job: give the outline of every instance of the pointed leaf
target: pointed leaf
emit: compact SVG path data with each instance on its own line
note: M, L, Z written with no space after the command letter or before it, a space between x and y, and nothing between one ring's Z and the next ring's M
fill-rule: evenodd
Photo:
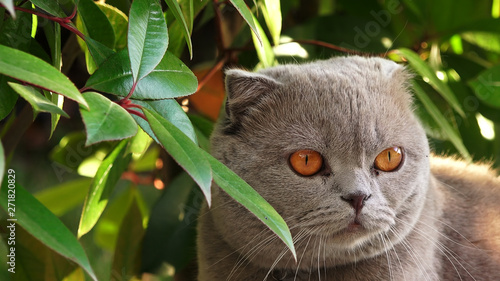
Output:
M139 257L142 244L142 239L144 235L143 220L137 201L134 196L120 227L115 249L112 267L112 272L119 273L119 276L114 277L114 280L130 280L139 269L140 261ZM122 210L123 213L126 210Z
M497 65L480 73L477 78L469 82L469 84L472 88L476 96L483 102L488 105L496 108L500 108L500 65Z
M87 107L88 106L84 98L72 82L64 75L51 65L40 59L24 52L1 45L0 46L0 73L28 83L51 91L65 96Z
M211 202L211 193L210 189L212 178L210 166L203 154L203 152L194 142L175 126L157 113L146 108L142 108L152 129L160 143L165 149L177 162L193 179L200 187L209 203Z
M128 140L122 140L102 162L91 185L86 199L84 204L79 226L78 231L78 237L81 237L92 229L98 220L107 205L110 194L123 173L126 169L131 158L131 155L126 153L127 149Z
M32 106L35 116L40 112L46 112L58 114L62 115L68 118L70 116L55 104L53 103L31 86L25 86L11 82L7 82L11 87Z
M158 64L162 60L168 45L168 37L167 26L161 8L159 0L143 0L141 1L133 1L131 7L129 17L128 46L131 68L133 76L133 81L137 82L150 73Z
M284 220L268 202L263 198L249 185L227 167L212 156L206 152L204 152L206 158L209 162L213 172L213 176L215 183L229 195L245 207L257 217L283 241L290 250L295 258L296 260L296 253L290 231Z
M0 191L0 204L7 213L13 206L8 204L8 195L15 194L15 210L15 216L11 218L16 220L16 223L21 226L27 231L47 246L63 256L73 261L79 265L91 276L93 280L97 280L95 275L84 250L70 230L53 214L21 186L16 185L14 189L5 182L4 182ZM10 226L15 223L9 222ZM10 192L15 189L15 193Z
M15 19L16 17L16 13L15 13L13 0L0 0L0 4L2 4L7 10L11 16Z
M174 15L175 19L181 23L183 28L182 31L186 41L190 55L190 56L192 60L193 55L192 50L191 33L186 21L184 17L181 9L177 0L165 0L165 1Z
M445 116L443 115L432 101L427 95L425 91L416 83L414 82L412 83L415 94L422 103L425 108L435 121L442 129L445 133L449 139L464 158L468 160L472 159L459 134L452 126L447 120Z
M254 18L255 25L257 29L257 33L252 33L252 37L255 47L257 51L257 54L262 65L265 68L269 67L273 65L275 60L274 52L268 39L264 31L256 19ZM256 36L256 34L260 34L260 36Z
M97 41L96 41L91 38L87 37L86 42L88 50L94 61L94 62L98 69L107 59L116 54L116 52Z
M261 6L264 17L275 46L279 45L280 36L281 32L282 24L282 16L281 11L280 0L264 0L265 5Z
M96 4L93 0L80 0L78 4L78 14L82 21L84 34L99 42L112 50L114 48L115 38L114 30L105 14L102 11Z
M127 111L117 104L98 93L92 92L86 92L83 95L89 105L90 110L80 108L81 115L86 128L87 136L86 145L90 145L98 142L110 140L118 140L128 138L134 136L137 132L137 124Z
M413 69L423 77L429 78L429 83L450 105L457 113L464 117L465 115L460 104L454 94L446 83L440 80L430 66L420 58L418 54L411 50L405 48L398 49L399 53L407 59Z
M244 0L230 0L230 1L240 14L250 27L252 29L253 33L257 38L260 43L262 44L262 38L261 38L256 25L255 20L250 10L246 4Z
M96 2L99 8L101 9L108 19L114 31L115 39L115 43L114 45L116 50L121 50L127 46L128 19L127 15L126 15L120 10L114 6L101 2Z
M171 98L189 95L195 92L197 88L197 79L188 67L183 64L179 59L169 52L166 52L164 57L158 65L150 74L139 81L135 90L131 98L136 99L151 99L155 100ZM133 79L126 48L122 51L111 57L104 63L100 67L87 81L86 87L120 96L126 96L129 92L133 84Z
M146 101L132 100L132 102L139 105L147 108L156 112L174 125L179 129L186 135L197 145L197 138L192 124L190 120L182 108L176 100L170 99L163 99L165 100ZM137 116L133 116L137 123L154 139L158 142L147 121Z

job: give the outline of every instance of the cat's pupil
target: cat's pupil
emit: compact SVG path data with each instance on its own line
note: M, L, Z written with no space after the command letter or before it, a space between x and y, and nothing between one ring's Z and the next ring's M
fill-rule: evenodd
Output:
M309 157L306 153L305 159L305 163L307 166L308 162L308 157Z

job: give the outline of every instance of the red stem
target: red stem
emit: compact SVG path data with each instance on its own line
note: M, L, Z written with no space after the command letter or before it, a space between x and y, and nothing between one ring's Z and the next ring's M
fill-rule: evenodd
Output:
M41 13L40 12L24 8L15 6L15 10L17 10L35 15L58 23L63 27L74 33L78 36L84 40L86 40L84 36L79 30L74 27L69 24L71 24L71 20L75 17L77 10L77 9L76 5L71 15L68 16L63 18L57 17L52 16ZM4 6L0 4L0 6L4 7Z
M206 75L200 80L198 85L197 92L205 85L216 72L222 68L227 61L227 56L224 56Z
M140 117L146 121L148 121L147 117L142 113L135 110L129 109L130 108L125 108L127 111L128 112L131 114L133 114L139 117Z

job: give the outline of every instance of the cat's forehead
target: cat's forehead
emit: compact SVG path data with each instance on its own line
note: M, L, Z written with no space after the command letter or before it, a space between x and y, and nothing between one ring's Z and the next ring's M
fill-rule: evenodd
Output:
M270 106L265 111L266 119L272 130L279 127L284 131L282 135L289 135L293 140L290 145L302 145L316 143L317 145L349 147L356 150L374 147L383 142L389 143L399 138L398 132L404 131L408 122L414 121L411 109L411 97L406 88L408 76L403 67L391 61L377 58L368 59L357 57L339 58L302 65L293 65L277 67L260 72L282 83L279 89L266 100ZM357 144L355 149L352 144Z

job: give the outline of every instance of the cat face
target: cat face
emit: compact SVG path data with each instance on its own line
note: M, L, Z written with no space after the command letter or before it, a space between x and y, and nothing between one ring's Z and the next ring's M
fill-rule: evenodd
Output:
M339 58L302 65L284 65L254 73L237 70L227 70L227 116L219 124L212 139L212 153L244 179L272 205L286 221L292 232L299 257L303 256L305 269L311 265L308 258L316 263L320 255L324 256L320 266L339 265L380 254L400 241L411 229L420 214L426 194L429 179L428 144L423 130L411 111L411 97L407 89L408 74L402 67L391 61L375 58ZM212 211L216 227L230 245L256 262L268 266L277 260L277 268L286 266L290 259L284 258L278 261L278 256L284 249L284 245L247 211L222 192L214 192Z

